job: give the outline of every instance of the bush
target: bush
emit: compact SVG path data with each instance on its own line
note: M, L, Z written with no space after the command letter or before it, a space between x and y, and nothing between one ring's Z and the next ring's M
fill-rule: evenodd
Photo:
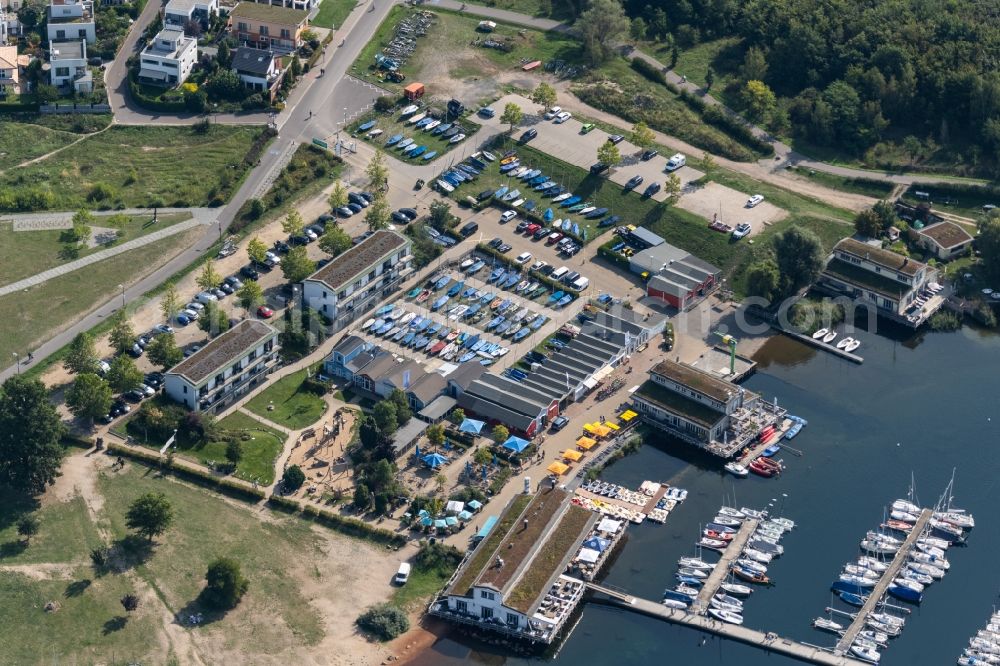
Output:
M409 621L404 611L394 606L387 604L380 604L370 608L357 618L356 622L359 628L375 637L381 641L387 641L395 638L409 630Z
M384 113L390 111L395 106L396 102L393 98L387 95L383 95L375 99L374 105L374 109L379 112Z
M292 465L286 469L281 480L281 484L286 492L293 492L299 489L304 483L306 478L304 473L298 465Z
M631 68L646 78L654 82L666 86L668 82L664 74L657 68L641 58L636 57L631 60Z
M277 510L287 513L295 513L299 511L301 507L300 503L293 499L276 495L272 495L268 501L268 505Z
M954 331L961 328L962 322L958 315L950 311L944 310L940 310L928 319L928 324L931 329L935 331L942 332Z
M232 559L223 557L217 559L210 564L205 577L207 584L201 595L201 600L206 604L215 608L226 610L233 608L237 605L249 587L249 582L242 574L239 563Z
M368 540L397 548L406 544L407 540L405 536L392 531L372 526L359 519L340 515L306 503L302 510L303 515L309 517L326 526L347 535Z

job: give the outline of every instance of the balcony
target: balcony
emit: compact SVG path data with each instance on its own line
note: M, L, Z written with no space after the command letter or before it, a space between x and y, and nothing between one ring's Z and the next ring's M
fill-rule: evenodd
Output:
M221 384L210 390L200 390L198 395L199 401L199 409L208 410L215 408L221 402L230 397L241 395L253 384L262 379L280 364L276 348L270 354L260 357L260 362L241 374L230 378Z

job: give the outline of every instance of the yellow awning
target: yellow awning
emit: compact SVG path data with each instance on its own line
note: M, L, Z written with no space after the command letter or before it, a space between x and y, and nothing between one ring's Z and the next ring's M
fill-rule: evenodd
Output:
M611 422L605 422L607 423L603 424L612 430L620 430L620 426L615 423Z
M595 435L602 438L607 436L610 432L610 428L602 424L600 424L595 426L593 431Z
M577 461L582 458L582 454L578 451L572 449L568 449L562 453L562 457L573 461Z
M557 475L561 475L569 470L569 466L563 463L556 461L549 465L547 469L550 472Z
M627 422L635 418L638 414L632 410L627 410L618 417L623 421Z
M582 437L577 440L576 445L583 449L588 450L597 444L596 440L592 438L588 437Z
M583 430L588 433L592 434L596 432L595 425L593 424L588 423L583 425Z

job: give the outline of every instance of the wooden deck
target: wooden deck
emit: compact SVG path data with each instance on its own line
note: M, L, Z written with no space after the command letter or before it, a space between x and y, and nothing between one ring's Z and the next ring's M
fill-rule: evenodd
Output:
M748 540L756 529L759 523L757 519L747 519L743 523L731 542L722 554L721 558L703 585L699 594L690 607L692 613L705 614L709 607L709 601L729 574L731 564L740 557Z
M850 648L858 634L865 624L865 620L884 596L889 586L896 577L899 571L905 564L914 545L924 530L933 513L930 509L924 509L915 525L901 547L897 552L889 567L883 574L878 583L869 595L865 604L857 614L854 620L837 643L835 651L840 654L846 653Z

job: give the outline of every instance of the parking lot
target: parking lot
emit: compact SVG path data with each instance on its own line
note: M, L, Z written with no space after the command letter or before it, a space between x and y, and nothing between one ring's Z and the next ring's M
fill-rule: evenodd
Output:
M748 196L737 191L719 184L711 182L704 186L692 188L682 196L676 206L704 218L708 221L712 221L714 215L718 215L718 219L732 227L747 221L751 226L750 237L763 231L766 226L782 219L788 215L787 211L765 201L752 208L746 206Z

